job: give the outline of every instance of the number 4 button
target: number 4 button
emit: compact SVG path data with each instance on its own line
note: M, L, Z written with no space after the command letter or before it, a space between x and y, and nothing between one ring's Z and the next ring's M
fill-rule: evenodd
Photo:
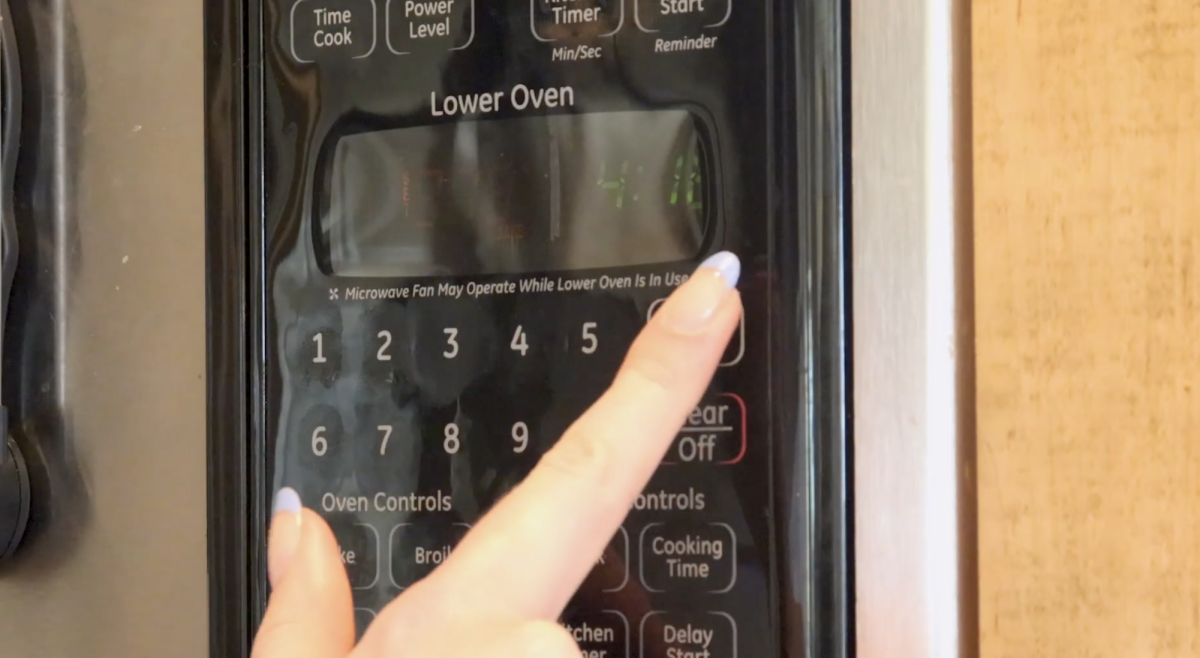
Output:
M721 367L730 367L739 364L745 355L745 316L743 311L739 319L739 326L736 334L727 348L720 364ZM667 298L663 298L657 300L651 304L647 313L647 321L651 320L654 314Z

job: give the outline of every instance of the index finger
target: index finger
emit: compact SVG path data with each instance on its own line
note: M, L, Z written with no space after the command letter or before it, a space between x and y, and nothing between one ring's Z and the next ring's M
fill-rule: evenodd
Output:
M722 252L706 260L683 286L672 294L635 340L610 388L565 434L520 485L485 515L431 579L437 579L440 595L455 599L456 614L505 614L530 619L555 620L597 561L655 471L683 423L705 391L740 319L741 301L735 287L741 268L736 256Z

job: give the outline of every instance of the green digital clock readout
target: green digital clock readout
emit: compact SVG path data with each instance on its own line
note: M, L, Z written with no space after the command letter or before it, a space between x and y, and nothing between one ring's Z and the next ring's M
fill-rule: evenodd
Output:
M323 191L318 207L319 235L332 273L350 276L397 276L454 275L611 267L687 260L698 254L710 226L708 157L698 122L689 112L673 110L584 114L450 123L356 134L338 139L327 162Z
M669 204L674 207L682 204L694 211L702 210L701 196L698 191L702 188L702 169L699 155L693 152L687 155L679 155L675 160L674 171L669 193ZM629 192L629 176L642 177L646 172L645 167L641 165L632 166L629 160L625 160L611 171L606 162L600 165L600 177L596 184L601 188L608 191L616 209L623 209L627 201L635 203L640 200L640 194Z

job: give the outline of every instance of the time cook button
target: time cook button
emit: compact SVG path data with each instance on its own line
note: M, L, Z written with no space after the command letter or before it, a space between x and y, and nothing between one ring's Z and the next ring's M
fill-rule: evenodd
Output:
M372 54L376 44L376 0L299 0L293 7L291 15L291 48L293 56L297 61L305 63L336 58L345 59L362 59Z
M732 590L736 582L736 538L733 529L724 522L678 524L666 523L652 523L643 529L639 543L641 578L643 586L651 592L724 593Z

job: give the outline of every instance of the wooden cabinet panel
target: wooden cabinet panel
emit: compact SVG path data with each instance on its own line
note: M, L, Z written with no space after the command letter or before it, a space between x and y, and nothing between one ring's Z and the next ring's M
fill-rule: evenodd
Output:
M974 3L977 301L982 655L986 658L1200 656L1200 5L1192 0L982 0Z

